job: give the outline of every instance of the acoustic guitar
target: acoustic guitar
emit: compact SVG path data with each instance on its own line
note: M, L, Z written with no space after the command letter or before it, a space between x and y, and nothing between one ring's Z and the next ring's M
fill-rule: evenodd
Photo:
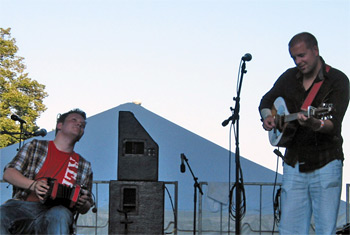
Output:
M272 114L275 120L275 128L268 132L270 144L274 146L287 147L293 138L296 131L297 127L296 123L291 122L298 119L297 118L298 113L294 113L290 114L288 110L284 100L282 97L278 97L274 102L272 109ZM320 119L327 119L331 118L331 113L333 110L333 104L322 104L322 107L317 108L310 106L308 107L307 111L299 111L306 116L310 117L314 117Z

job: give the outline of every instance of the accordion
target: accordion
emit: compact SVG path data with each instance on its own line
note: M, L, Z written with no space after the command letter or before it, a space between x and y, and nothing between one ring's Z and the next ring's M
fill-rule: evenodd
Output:
M46 205L53 206L62 205L68 208L73 209L79 197L81 191L81 187L78 185L73 186L75 187L71 187L58 183L56 179L51 178L47 178L47 183L49 187L49 189L45 195L43 200L42 203Z

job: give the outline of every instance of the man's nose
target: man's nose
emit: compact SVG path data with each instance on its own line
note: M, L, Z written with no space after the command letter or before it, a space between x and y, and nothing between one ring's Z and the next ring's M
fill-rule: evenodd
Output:
M302 61L301 58L297 57L296 57L294 61L296 65L299 65L301 62Z

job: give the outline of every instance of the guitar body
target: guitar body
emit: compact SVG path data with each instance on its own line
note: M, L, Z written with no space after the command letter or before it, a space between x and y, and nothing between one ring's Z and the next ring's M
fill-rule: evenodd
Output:
M282 97L278 97L275 101L272 108L272 114L275 118L275 120L276 128L275 128L268 132L270 144L274 146L283 147L287 147L288 145L292 140L297 128L293 123L287 122L283 118L289 115L290 115L284 100Z

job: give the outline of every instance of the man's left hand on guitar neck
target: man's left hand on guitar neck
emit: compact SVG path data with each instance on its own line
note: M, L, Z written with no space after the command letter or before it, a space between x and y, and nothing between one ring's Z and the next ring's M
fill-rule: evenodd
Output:
M308 117L303 114L304 113L298 113L298 117L297 119L300 125L303 126L310 127L312 130L324 133L327 133L333 129L333 125L332 121L328 120L323 120L312 117Z

